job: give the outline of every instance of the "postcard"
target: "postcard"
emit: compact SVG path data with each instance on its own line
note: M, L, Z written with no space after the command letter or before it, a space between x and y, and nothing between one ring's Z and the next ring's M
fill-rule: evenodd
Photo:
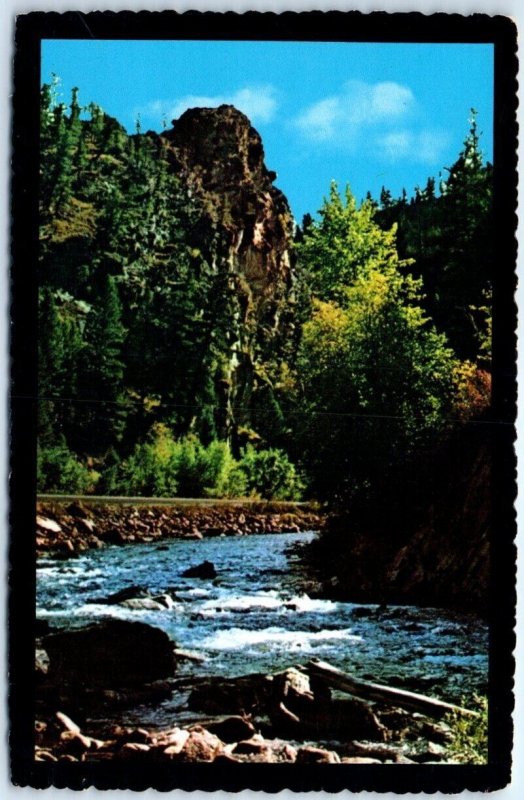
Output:
M12 192L11 339L10 739L12 783L37 788L252 790L494 791L511 779L515 587L515 498L516 28L507 17L339 12L271 13L31 13L16 18Z

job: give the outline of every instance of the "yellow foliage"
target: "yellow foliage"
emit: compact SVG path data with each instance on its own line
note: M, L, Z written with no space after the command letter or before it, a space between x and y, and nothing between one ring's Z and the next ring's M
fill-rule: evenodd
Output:
M66 207L61 211L60 216L56 216L50 221L46 227L49 230L43 232L44 236L47 232L52 237L55 242L64 242L69 239L78 238L93 238L96 232L96 225L98 213L94 204L82 201L76 198L71 198Z
M491 374L485 370L481 369L474 363L470 361L463 362L457 362L453 375L454 389L454 402L453 407L455 415L460 419L466 420L479 415L491 404Z

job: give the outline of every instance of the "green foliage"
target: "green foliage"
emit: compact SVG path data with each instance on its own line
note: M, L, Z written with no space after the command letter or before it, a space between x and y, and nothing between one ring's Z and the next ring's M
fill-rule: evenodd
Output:
M188 497L216 496L221 497L244 492L245 485L238 470L238 466L225 442L213 442L205 448L195 436L185 437L178 441L174 439L171 431L165 425L155 425L147 441L136 446L131 456L122 463L117 487L125 494L155 496L171 496L176 495Z
M258 495L267 499L282 500L300 500L304 487L304 482L296 468L290 461L286 453L280 449L257 450L251 445L247 445L242 455L240 467L246 478L246 483L249 493Z
M327 241L337 241L338 272L328 272L331 283L324 282L319 293L322 298L314 300L312 317L304 326L297 368L300 383L298 432L317 492L329 496L348 484L357 489L372 485L379 475L401 463L443 427L452 402L454 359L444 337L435 331L421 308L421 282L410 276L394 251L394 233L381 231L374 221L368 205L360 215L349 195L345 204L332 194L335 216L325 207L323 218L331 220ZM356 260L349 243L348 266L343 265L343 241L348 229L348 218L351 218L352 237L358 240L363 260ZM300 250L309 257L308 237L314 238L316 254L321 253L325 229L323 220L306 235ZM344 275L347 283L342 284L339 275Z
M483 765L488 763L488 699L484 696L475 696L472 710L476 710L479 716L475 717L465 716L457 713L446 715L445 720L451 730L452 738L447 748L447 757L458 763L477 765Z
M207 446L203 445L196 436L190 435L177 440L165 425L157 424L153 428L146 442L136 445L133 452L120 466L115 491L130 495L201 497L228 497L252 495L269 499L298 499L302 488L301 479L284 452L277 450L267 450L255 451L251 445L246 448L240 460L234 458L227 443L222 441L213 441Z
M175 172L168 138L138 129L132 135L94 103L82 107L76 87L68 105L61 102L58 78L42 86L40 115L39 398L40 487L93 485L92 463L100 473L97 490L112 493L224 496L252 494L279 499L297 499L306 487L294 464L301 463L318 495L376 492L383 475L431 444L445 427L447 414L466 420L489 404L489 367L491 336L490 255L491 172L482 163L475 117L464 148L437 198L432 178L409 204L406 194L396 202L384 188L379 210L370 196L359 208L349 190L341 197L334 183L316 221L308 214L297 232L291 286L278 289L255 320L244 276L232 270L222 239ZM455 360L443 335L435 331L430 316L445 333L462 360Z
M99 478L99 474L85 465L63 444L52 447L39 447L37 453L37 487L40 492L74 493L85 494L93 491Z
M131 496L175 496L178 491L178 481L172 463L172 452L174 444L169 437L167 430L154 431L150 441L136 445L133 452L120 466L116 484L117 492Z
M493 237L493 177L491 165L483 163L476 113L472 110L469 133L464 142L463 149L455 163L447 169L448 179L440 181L440 196L436 195L434 179L429 178L425 190L418 190L409 204L404 191L403 198L393 201L389 192L383 191L377 221L386 231L393 224L398 225L398 247L401 258L414 258L415 262L411 268L414 274L423 277L426 294L424 305L439 330L445 332L453 349L459 358L478 362L489 369L491 354L491 285L494 266Z
M83 322L86 310L74 302L72 297L64 293L54 292L49 288L44 288L40 293L39 299L38 342L38 381L39 403L38 432L41 445L53 445L68 435L76 426L75 406L70 400L76 395L77 389L78 365L84 347L83 332Z
M122 360L122 348L125 332L121 319L122 312L115 278L106 277L96 308L92 308L87 316L84 333L85 345L82 351L79 367L78 388L81 401L78 405L75 431L71 433L71 439L78 451L99 456L115 446L121 438L125 424L126 409L123 388L124 364Z
M374 264L399 266L399 260L396 247L395 230L383 231L375 222L375 205L367 200L358 208L355 199L347 186L344 199L339 193L337 185L332 182L329 198L325 200L320 212L320 222L309 225L305 230L302 242L297 244L298 256L305 270L311 292L317 299L338 301L345 295L345 289L364 269Z

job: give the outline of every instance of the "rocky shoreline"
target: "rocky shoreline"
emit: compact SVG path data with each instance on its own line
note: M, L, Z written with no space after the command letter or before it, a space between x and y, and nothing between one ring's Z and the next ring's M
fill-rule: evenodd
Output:
M36 557L51 555L56 558L69 558L89 549L122 544L160 542L174 538L199 539L211 537L296 532L321 529L324 523L322 515L306 505L263 502L200 504L196 501L192 504L141 504L105 503L55 500L38 502L36 521Z
M80 629L53 631L44 624L39 633L36 668L37 684L37 718L35 724L35 760L48 762L77 761L138 760L145 765L171 761L182 762L324 764L385 764L450 763L446 746L452 737L446 723L384 702L365 702L360 698L335 692L308 665L291 667L270 675L255 674L234 678L208 677L175 679L176 669L180 657L166 633L143 623L107 620ZM185 698L185 721L155 729L123 724L123 708L143 703L157 703L174 691Z

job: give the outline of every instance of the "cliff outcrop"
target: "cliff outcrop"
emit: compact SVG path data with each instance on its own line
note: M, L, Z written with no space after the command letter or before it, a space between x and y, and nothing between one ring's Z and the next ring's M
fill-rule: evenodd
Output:
M274 184L277 175L266 167L262 140L245 115L229 104L216 108L195 108L187 110L161 138L167 143L171 166L198 204L204 225L211 234L213 252L206 254L217 269L225 271L234 307L230 329L230 360L223 382L227 395L226 406L237 411L230 413L229 428L238 429L239 425L250 426L251 420L242 412L251 402L258 389L267 388L268 375L260 365L290 337L292 327L293 285L293 257L291 248L294 232L294 221L286 198Z

